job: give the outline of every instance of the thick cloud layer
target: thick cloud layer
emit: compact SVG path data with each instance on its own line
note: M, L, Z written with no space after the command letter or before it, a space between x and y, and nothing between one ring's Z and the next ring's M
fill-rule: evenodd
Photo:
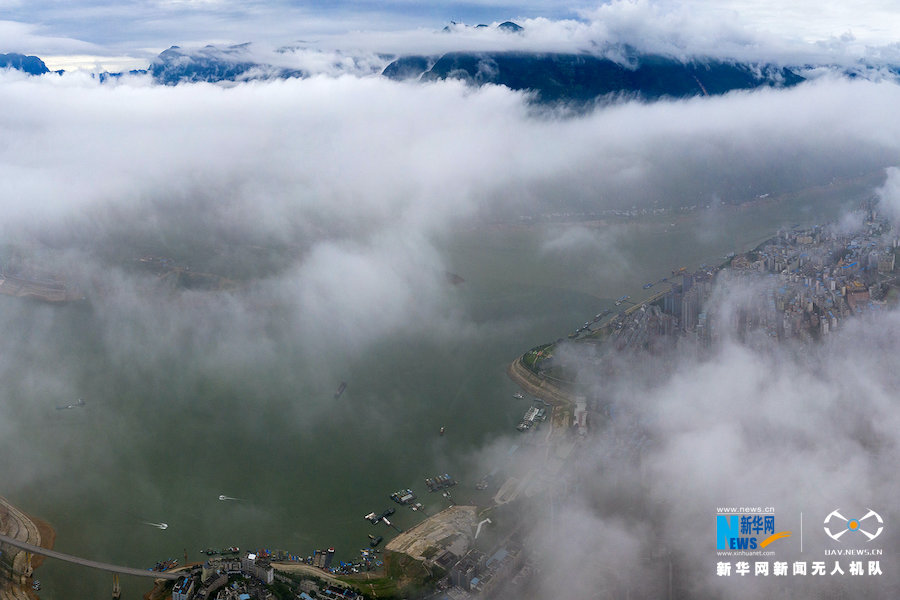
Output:
M885 183L878 191L878 195L880 199L880 207L890 218L894 227L900 226L900 170L896 167L891 167L887 169L887 177Z
M215 434L230 396L208 393L218 385L246 399L266 373L288 363L317 393L296 400L290 377L267 382L269 396L305 431L334 419L324 408L345 363L374 356L379 343L399 338L462 342L482 334L447 278L444 245L464 227L477 223L644 208L730 203L874 173L896 163L900 126L894 116L900 90L895 84L824 79L794 88L649 104L623 100L578 117L535 112L521 95L499 87L471 89L456 81L414 86L375 78L346 77L249 83L226 88L210 85L151 86L143 77L103 86L85 76L38 78L3 72L0 78L0 196L6 270L21 266L63 274L88 296L84 319L70 324L48 307L3 304L4 342L0 373L8 384L0 427L15 464L38 465L9 475L12 488L77 467L69 456L34 459L15 441L33 435L15 427L41 409L26 400L37 396L64 404L71 390L103 386L151 420L161 411L197 411ZM890 372L881 361L896 350L893 315L880 324L850 326L838 339L804 359L787 352L776 359L730 344L712 361L686 359L667 372L609 391L615 401L639 406L588 451L581 497L542 536L559 562L539 589L543 598L570 582L577 596L602 582L578 567L571 547L591 552L624 583L640 579L626 558L653 554L644 541L656 535L670 548L684 546L677 558L700 592L716 591L705 575L715 562L704 541L692 546L684 524L710 524L715 504L747 500L795 509L823 488L829 503L868 502L889 508L889 466L896 463L891 440ZM579 228L548 237L543 253L556 257L587 247L603 253L617 244L617 234ZM190 272L217 275L204 285L179 284L139 259L168 257L188 282ZM118 425L114 406L96 427L119 447L147 449ZM90 446L86 451L99 474L110 459ZM250 425L271 407L256 405L242 413ZM638 432L652 441L636 455L628 445ZM733 485L720 485L737 466L747 467ZM647 507L653 519L620 508L625 505ZM852 475L866 494L840 484ZM203 435L186 430L184 440L207 443ZM818 451L820 433L837 451ZM798 463L780 464L785 453L796 453ZM614 494L604 485L607 473L616 478ZM647 596L659 590L659 578L651 578ZM846 349L857 363L845 371ZM883 448L876 454L866 448L867 439ZM366 417L385 419L374 405ZM849 425L844 413L862 408ZM156 391L133 400L136 389Z
M453 81L423 86L349 77L244 84L226 89L210 85L149 87L141 77L105 86L83 77L31 78L8 72L3 75L0 160L5 240L46 248L90 289L97 272L149 254L164 254L193 268L240 280L243 291L221 310L253 313L253 306L284 306L291 330L318 339L339 339L363 346L394 330L448 327L441 315L457 314L441 284L446 265L434 244L470 220L577 213L599 214L611 208L701 205L716 201L735 202L879 170L895 160L900 132L890 115L900 99L900 88L891 84L822 80L793 90L735 94L721 98L647 104L623 102L574 119L532 113L521 95L496 86L473 90ZM546 251L557 254L574 245L612 243L583 231L570 231L547 243ZM138 283L123 273L124 280L97 296L124 294L129 302L141 302L129 289ZM240 317L218 333L243 337ZM188 332L203 328L183 322L175 327Z
M895 6L884 0L873 0L850 7L840 2L793 3L729 1L711 4L700 0L617 0L613 2L535 3L478 2L464 5L432 3L425 7L410 2L322 4L209 2L100 3L84 0L61 7L56 3L11 3L0 26L6 48L1 49L50 57L51 68L128 70L146 65L156 54L173 44L188 48L216 44L225 45L256 42L255 53L260 62L327 73L340 69L358 71L383 61L390 54L441 54L453 51L506 51L597 53L619 58L623 46L685 58L704 57L779 64L856 66L860 61L877 66L896 65L900 56L894 33L898 24ZM496 29L496 25L511 18L525 29L517 34ZM448 22L450 34L441 31Z
M900 543L889 527L899 517L895 500L899 490L892 473L898 460L897 374L892 364L898 350L896 310L845 321L846 327L820 343L779 343L764 337L740 341L728 335L709 352L696 353L683 343L677 355L623 358L614 370L589 363L581 367L581 381L592 386L591 396L611 405L610 419L595 424L600 433L587 439L577 455L575 472L566 474L568 498L563 508L549 519L546 504L536 507L542 524L530 539L534 559L541 567L531 597L541 598L564 594L586 598L587 590L606 590L613 595L736 598L789 595L796 598L830 598L845 595L894 596L900 581L893 569ZM721 557L715 551L715 518L717 507L774 507L777 531L792 531L792 537L771 545L772 557ZM824 536L822 522L834 508L859 518L871 508L884 518L885 534L870 543L861 536L853 543L836 544ZM754 577L755 561L781 561L826 562L826 577ZM759 289L734 281L721 284L711 310L723 311L760 301ZM837 559L846 573L851 560L879 560L884 575L845 577L830 574ZM750 577L716 575L716 562L750 561ZM880 548L885 553L873 556L825 556L826 548ZM569 355L575 366L586 358L581 352Z
M577 119L532 118L519 95L498 87L472 90L453 82L420 86L349 77L261 83L226 89L204 85L169 88L144 87L138 79L114 86L100 86L77 77L38 80L7 73L4 80L4 183L7 188L7 223L40 215L78 214L94 205L138 212L148 206L211 208L203 219L285 235L299 229L330 228L335 218L366 225L401 219L405 225L432 229L448 219L470 215L476 207L508 201L521 209L520 195L541 186L539 196L552 187L558 205L582 204L601 209L622 202L641 205L660 198L662 190L675 201L720 199L728 203L779 186L787 187L879 169L894 162L898 135L888 114L898 95L896 85L832 80L792 89L652 105L621 103ZM245 221L251 209L256 222Z

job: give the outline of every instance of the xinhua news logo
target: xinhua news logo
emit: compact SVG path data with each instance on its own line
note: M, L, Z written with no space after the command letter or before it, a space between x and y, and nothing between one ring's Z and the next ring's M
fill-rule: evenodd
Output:
M859 518L847 518L840 513L840 509L835 509L824 519L824 531L832 540L841 541L844 534L851 533L850 537L844 539L855 539L859 537L855 534L862 534L871 542L883 532L883 519L878 513L871 509L863 516Z
M717 550L750 550L763 549L776 540L791 536L791 531L775 532L775 515L741 514L732 515L716 515L716 526Z

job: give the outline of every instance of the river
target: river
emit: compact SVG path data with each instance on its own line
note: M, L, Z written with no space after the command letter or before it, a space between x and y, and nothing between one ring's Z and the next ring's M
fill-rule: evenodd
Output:
M0 319L8 333L0 338L3 353L20 356L16 373L7 369L3 411L0 477L12 487L2 492L21 508L52 523L57 532L56 550L99 561L144 568L169 557L199 561L206 547L281 548L303 555L334 545L338 558L351 561L373 533L391 538L385 525L372 526L362 516L391 506L390 492L412 486L432 513L446 505L438 495L426 493L423 478L446 471L462 482L453 492L459 503L476 496L472 485L491 465L479 459L484 449L516 442L514 427L527 405L511 396L517 390L504 374L506 365L529 347L565 335L627 293L639 299L644 282L657 281L678 267L720 262L723 254L749 249L785 224L827 222L868 192L852 187L839 193L826 190L741 208L723 207L689 213L598 223L487 226L460 230L438 243L449 270L465 279L451 289L470 331L450 339L394 333L360 355L348 357L327 382L313 381L310 369L298 369L291 348L249 369L196 376L185 362L130 364L107 355L95 329L96 311L83 305L53 306L0 297ZM111 588L111 575L47 560L37 573L45 600L106 597ZM65 381L78 382L74 390L41 387L42 374L65 368ZM145 580L123 579L123 598L138 598L150 588ZM405 529L422 517L404 508L397 511L395 522ZM66 397L85 399L85 406L56 410ZM339 399L332 396L341 379L348 385Z

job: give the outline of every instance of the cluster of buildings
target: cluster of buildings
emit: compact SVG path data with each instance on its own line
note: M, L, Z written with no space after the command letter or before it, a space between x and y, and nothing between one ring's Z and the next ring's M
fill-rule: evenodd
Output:
M293 589L293 596L301 600L325 599L340 600L357 600L363 596L351 588L325 584L322 579L306 578L296 581L276 572L271 562L273 556L266 553L246 553L240 557L216 557L195 568L176 581L172 591L172 600L270 600L274 598L270 586L278 580ZM322 556L320 568L327 571L326 562L330 564L334 549L316 552L316 557Z
M330 585L320 588L315 582L309 581L305 581L299 584L300 591L296 595L298 600L311 600L324 598L327 600L361 600L363 596L349 587L341 587Z
M172 600L267 600L272 594L265 588L275 581L274 569L269 561L251 553L247 553L243 557L219 558L207 560L200 568L194 569L176 582L172 592Z
M782 231L776 237L746 255L734 258L730 271L737 277L765 275L763 285L758 287L759 301L740 308L731 318L738 334L755 328L780 339L795 337L815 338L827 335L839 326L844 319L882 309L897 280L894 274L898 241L887 221L879 217L873 206L866 210L862 228L847 232L833 227L814 227L809 229Z
M742 339L755 332L776 339L798 338L815 339L833 332L848 317L878 310L885 304L891 288L898 286L895 268L900 242L886 219L880 217L874 204L870 203L864 211L861 226L851 231L834 226L785 229L750 252L735 256L719 267L703 267L692 273L681 270L664 279L669 288L614 316L608 323L609 339L617 350L646 350L669 344L674 336L690 336L707 345L726 335L735 335Z
M291 591L291 597L300 600L328 599L333 600L359 600L364 596L352 588L328 583L323 579L312 575L288 576L275 570L271 561L303 562L328 572L334 555L334 548L326 550L317 550L314 557L308 557L306 561L281 550L269 551L246 552L241 556L217 556L200 565L194 567L175 582L171 595L172 600L273 600L276 596L271 592L273 584L287 586Z
M652 215L654 216L688 214L700 210L713 208L712 204L695 204L690 205L641 207L636 206L587 211L556 211L531 215L518 215L519 222L527 223L543 221L547 222L588 222L611 218L630 219ZM769 194L764 194L757 197L758 200L763 200L769 197ZM675 226L674 222L669 226Z
M443 553L435 562L449 572L446 579L440 587L440 593L432 597L441 600L465 600L478 597L487 597L501 585L509 581L522 569L524 562L524 554L519 546L507 540L505 545L498 548L489 556L477 549L469 549L461 558L450 552Z

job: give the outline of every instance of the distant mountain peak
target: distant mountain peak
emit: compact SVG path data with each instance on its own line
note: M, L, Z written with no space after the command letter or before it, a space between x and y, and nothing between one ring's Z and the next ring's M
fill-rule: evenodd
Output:
M50 72L43 61L36 56L31 56L15 53L0 54L0 68L9 68L22 71L34 75L42 75Z
M791 70L767 65L755 65L709 59L696 59L688 62L660 55L638 55L626 47L615 59L587 53L479 52L450 52L437 57L414 56L400 57L385 68L382 75L394 79L420 79L424 81L458 79L477 86L488 84L502 85L514 90L531 91L538 102L549 103L561 102L581 104L590 103L607 96L630 95L649 100L667 97L676 98L706 95L720 95L734 90L764 87L788 87L805 79Z
M524 30L524 28L517 24L511 21L505 21L497 26L498 30L502 30L507 32L518 33Z
M160 53L151 63L149 70L155 81L167 85L174 85L185 82L241 81L259 79L301 77L305 74L301 71L257 62L250 54L251 42L222 47L210 44L199 48L183 49L174 45Z
M451 20L449 24L445 26L441 31L445 33L451 33L459 29L490 29L489 25L481 23L474 26L470 26ZM510 33L518 33L523 32L524 28L512 21L505 21L494 28L498 30Z

